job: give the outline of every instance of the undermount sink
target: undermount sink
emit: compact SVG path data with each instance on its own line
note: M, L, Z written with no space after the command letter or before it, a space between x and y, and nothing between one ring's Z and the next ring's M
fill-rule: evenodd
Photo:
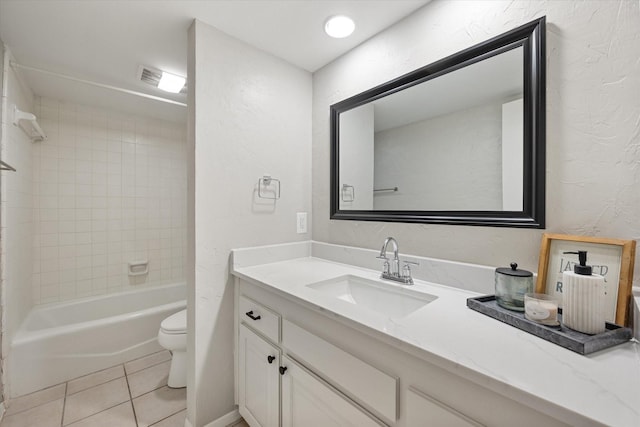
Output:
M345 275L337 278L311 284L306 286L321 293L392 318L402 318L436 300L437 296L432 295L405 288L401 288L397 285L375 281L351 275Z

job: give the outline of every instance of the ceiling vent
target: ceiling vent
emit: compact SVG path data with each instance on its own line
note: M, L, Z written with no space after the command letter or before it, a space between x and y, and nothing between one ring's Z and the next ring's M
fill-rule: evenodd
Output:
M163 72L160 70L152 67L140 65L138 72L138 76L139 80L156 88L158 88L159 83ZM187 94L187 84L185 83L184 87L180 90L180 94Z

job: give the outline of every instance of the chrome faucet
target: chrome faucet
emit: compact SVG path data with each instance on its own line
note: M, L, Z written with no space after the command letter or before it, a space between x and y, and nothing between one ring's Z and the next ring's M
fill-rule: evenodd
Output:
M410 264L418 265L418 263L408 261L404 261L405 265L400 273L400 261L398 251L398 245L396 240L392 237L387 237L381 249L380 254L377 258L382 259L385 261L383 265L383 270L381 274L381 278L400 282L409 285L413 285L413 280L411 276ZM389 259L386 254L387 248L390 243L392 244L394 255L392 267L389 262Z

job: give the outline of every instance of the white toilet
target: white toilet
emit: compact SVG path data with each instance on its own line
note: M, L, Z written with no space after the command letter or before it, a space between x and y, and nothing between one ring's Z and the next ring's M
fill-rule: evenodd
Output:
M186 387L186 376L187 360L186 356L187 344L187 328L186 309L167 317L161 323L158 335L158 341L160 345L172 353L172 359L168 379L168 386L172 388L179 388Z

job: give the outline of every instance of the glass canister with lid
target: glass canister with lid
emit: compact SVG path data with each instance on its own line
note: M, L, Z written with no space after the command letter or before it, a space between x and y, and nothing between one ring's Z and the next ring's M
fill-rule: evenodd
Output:
M502 307L511 310L524 312L524 294L533 292L534 288L533 277L533 273L529 271L516 268L518 263L512 262L509 267L496 268L495 273L495 294L497 303Z

